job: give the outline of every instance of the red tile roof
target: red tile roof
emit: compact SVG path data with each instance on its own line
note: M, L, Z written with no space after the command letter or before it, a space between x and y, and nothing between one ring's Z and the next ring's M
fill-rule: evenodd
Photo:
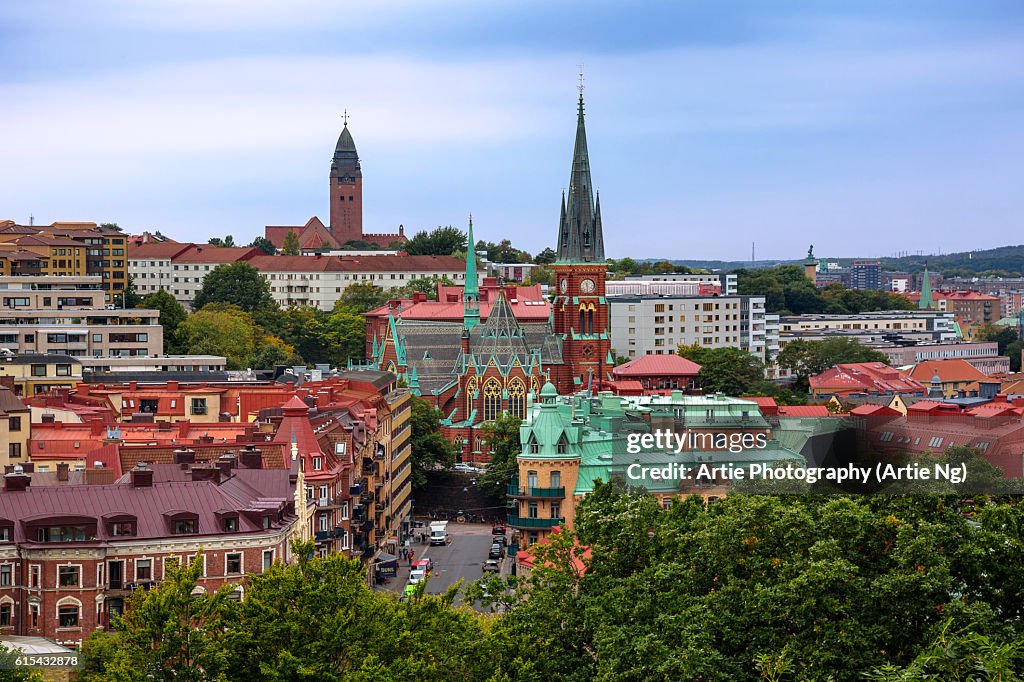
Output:
M926 390L924 386L908 374L880 362L841 364L809 378L811 390L817 394L833 394L840 395L865 393L882 394L898 393L923 394Z
M612 369L614 377L667 376L695 376L701 371L701 366L690 360L674 354L664 355L649 354L638 357Z
M172 257L172 261L176 263L217 264L227 264L250 260L257 255L263 255L263 252L258 249L247 247L218 247L207 245L198 245L193 248L184 251L176 256Z
M170 259L188 250L196 247L196 245L191 243L165 242L147 242L149 243L135 244L129 243L127 250L129 260L153 259L164 258Z
M827 407L823 405L811 405L801 406L779 406L778 411L780 417L827 417L831 415Z
M284 255L270 256L257 251L257 255L249 260L250 264L263 272L406 272L416 274L429 274L441 272L460 272L465 270L465 260L452 256L411 256L391 255L357 256L290 256Z
M930 383L936 373L943 382L966 382L987 380L988 376L963 359L947 359L945 360L928 360L917 363L909 372L912 377L923 384Z

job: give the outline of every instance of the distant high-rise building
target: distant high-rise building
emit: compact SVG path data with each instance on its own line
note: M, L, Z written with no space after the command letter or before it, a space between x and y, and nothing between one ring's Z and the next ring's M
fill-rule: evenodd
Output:
M851 264L851 288L866 290L878 290L882 288L881 265L880 260L854 260Z

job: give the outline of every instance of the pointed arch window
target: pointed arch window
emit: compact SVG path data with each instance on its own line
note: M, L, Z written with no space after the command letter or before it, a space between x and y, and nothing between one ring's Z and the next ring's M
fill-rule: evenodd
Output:
M517 379L510 384L508 391L509 401L509 414L522 420L525 416L525 386L521 380Z
M556 448L557 454L565 454L568 449L568 442L566 437L564 433L563 433L558 440Z
M478 389L477 377L470 377L466 385L465 406L466 417L469 418L472 412L474 405L474 395Z
M587 311L587 322L588 334L594 334L594 311L592 308Z
M484 399L484 421L492 421L496 419L501 410L501 386L497 379L492 377L485 382L483 387Z
M581 306L579 313L579 332L582 334L586 333L585 324L585 311Z

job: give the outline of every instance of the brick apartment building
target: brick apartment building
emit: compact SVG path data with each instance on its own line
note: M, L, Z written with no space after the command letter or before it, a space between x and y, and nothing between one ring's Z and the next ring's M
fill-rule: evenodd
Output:
M197 588L210 592L226 584L237 585L232 595L243 598L246 575L264 572L276 561L290 561L290 540L309 537L308 504L301 492L302 472L261 468L259 450L235 459L209 464L173 464L139 465L116 481L62 469L47 475L15 468L5 474L0 497L0 634L42 636L66 645L77 646L92 630L110 627L111 617L125 608L125 600L133 591L148 589L163 579L171 562L191 562L203 551L203 575Z

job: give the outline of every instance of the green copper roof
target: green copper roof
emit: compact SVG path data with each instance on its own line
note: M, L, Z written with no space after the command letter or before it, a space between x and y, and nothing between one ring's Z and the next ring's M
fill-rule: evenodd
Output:
M934 303L932 295L928 270L926 264L924 271L921 292L921 296L919 302L919 309L925 310L934 308Z
M479 289L472 219L470 214L468 229L467 242L466 265L463 294L464 308L464 325L466 329L471 330L480 322L479 297Z

